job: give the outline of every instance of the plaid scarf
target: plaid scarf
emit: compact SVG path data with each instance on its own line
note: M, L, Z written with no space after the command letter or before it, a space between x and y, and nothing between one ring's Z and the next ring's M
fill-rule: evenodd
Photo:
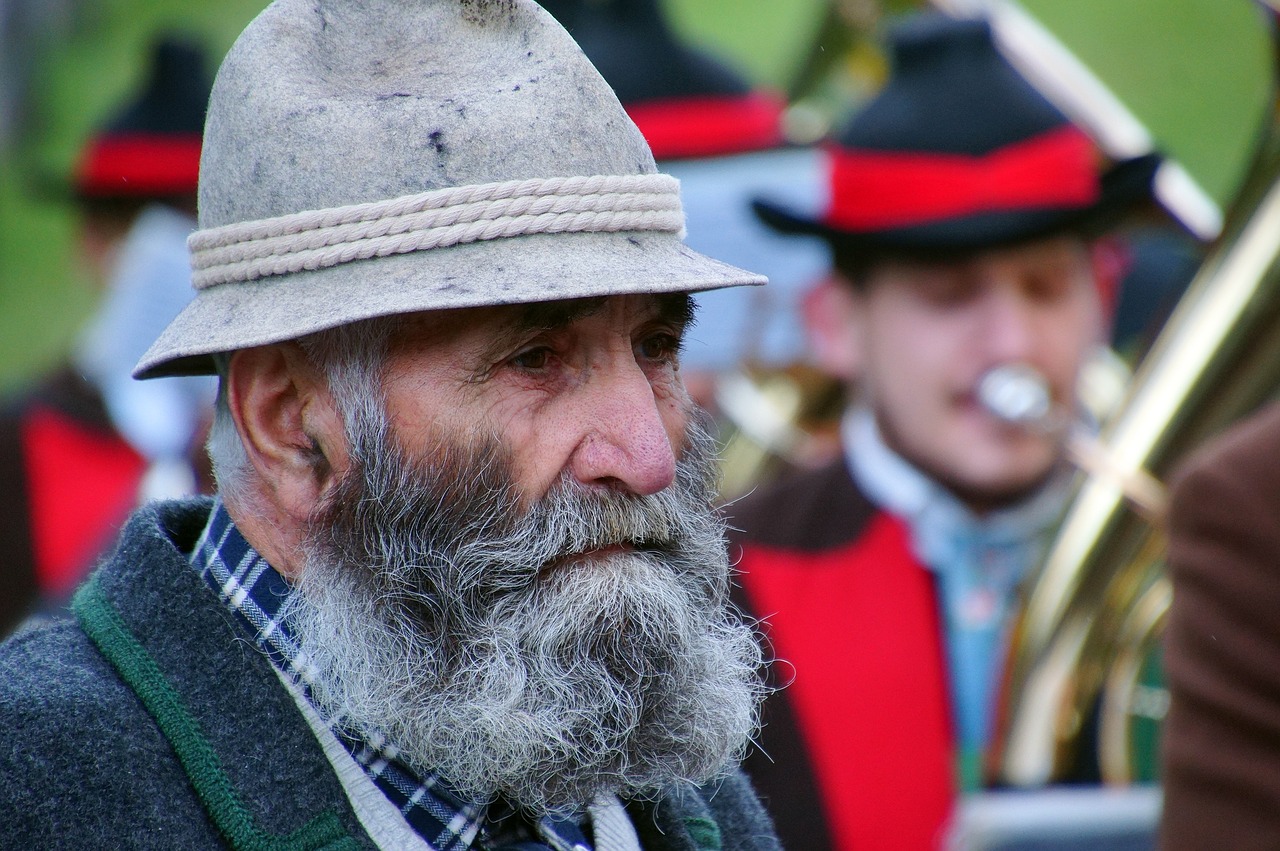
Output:
M420 778L398 758L398 748L377 732L357 732L346 725L343 718L326 716L317 708L327 725L379 789L398 808L412 829L436 851L483 849L519 851L590 851L591 846L580 826L571 820L543 818L533 824L502 801L488 807L460 800L434 773ZM244 540L220 501L216 500L207 524L191 556L191 562L259 648L279 670L300 686L309 699L319 674L302 653L287 623L278 616L293 588Z

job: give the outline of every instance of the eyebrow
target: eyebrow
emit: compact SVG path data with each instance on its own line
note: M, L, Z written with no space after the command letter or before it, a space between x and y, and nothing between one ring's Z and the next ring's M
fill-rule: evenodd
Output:
M686 292L660 294L656 296L659 317L678 326L682 331L687 330L696 323L696 305L690 294Z
M500 325L494 339L480 351L476 368L467 383L481 383L491 375L494 363L510 344L512 339L535 333L555 332L604 309L607 296L532 303L523 306L515 316ZM693 325L696 306L690 295L684 292L654 294L655 318L675 326L680 336Z
M580 319L593 315L603 309L607 297L600 296L588 298L557 301L532 303L525 306L511 324L511 330L516 333L536 331L553 331L567 326Z
M540 331L555 331L603 310L608 297L600 296L578 299L532 303L525 306L510 325L511 331L516 334ZM695 308L692 298L685 292L654 294L658 318L684 328L693 325Z

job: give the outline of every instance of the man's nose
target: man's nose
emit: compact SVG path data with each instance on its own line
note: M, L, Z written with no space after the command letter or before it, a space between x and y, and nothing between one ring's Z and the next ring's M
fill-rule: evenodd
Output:
M978 330L989 358L994 362L1001 363L1025 360L1029 359L1035 351L1037 331L1031 306L1019 293L1010 291L996 291L991 294L984 309L984 319Z
M651 495L671 485L675 477L676 457L666 426L662 406L647 375L632 359L627 363L598 369L580 391L581 419L585 426L582 436L570 459L570 471L581 483L606 486L642 495Z

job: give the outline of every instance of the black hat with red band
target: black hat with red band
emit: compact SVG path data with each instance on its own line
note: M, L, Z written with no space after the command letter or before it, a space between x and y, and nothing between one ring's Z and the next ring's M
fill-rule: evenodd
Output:
M563 24L612 88L659 160L719 156L773 148L782 144L781 120L786 101L778 94L753 88L739 74L711 56L683 44L671 30L655 0L545 0L541 4Z
M893 73L884 88L827 143L829 195L825 208L805 213L761 198L752 204L763 221L783 232L822 235L838 249L854 250L866 255L907 253L944 255L1006 245L1064 231L1100 232L1138 204L1150 199L1159 157L1153 154L1110 164L1095 143L1014 70L996 48L988 23L929 14L913 18L894 32L891 41Z
M108 119L83 148L73 178L73 192L83 200L151 199L190 194L196 191L204 118L212 83L203 51L193 43L171 36L160 39L154 50L148 76L141 93Z

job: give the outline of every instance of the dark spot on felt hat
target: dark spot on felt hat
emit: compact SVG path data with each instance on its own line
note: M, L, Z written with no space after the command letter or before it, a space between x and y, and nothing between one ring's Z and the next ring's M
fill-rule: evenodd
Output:
M464 19L471 23L482 26L500 21L504 17L508 23L514 23L516 19L516 5L514 0L461 0L460 4Z
M443 132L439 130L435 130L430 133L428 137L437 154L443 155L446 151L446 147L442 140Z
M448 98L441 102L441 108L457 103L453 111L461 118L465 118L467 114L466 104L456 102L454 98Z

